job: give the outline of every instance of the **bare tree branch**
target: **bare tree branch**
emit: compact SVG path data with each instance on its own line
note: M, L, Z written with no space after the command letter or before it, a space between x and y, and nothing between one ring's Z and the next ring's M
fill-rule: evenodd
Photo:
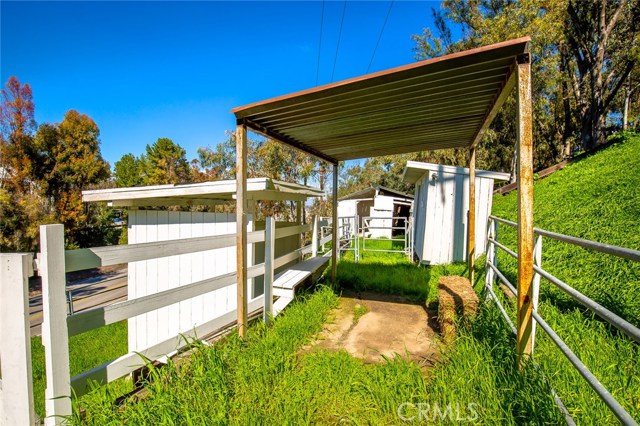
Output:
M603 105L603 111L607 111L611 103L631 72L633 68L635 63L634 61L629 61L623 73L614 87L609 94Z
M609 22L606 27L605 32L607 39L616 23L619 18L621 12L624 7L626 7L627 1L628 0L622 0L619 4L618 6L611 17Z

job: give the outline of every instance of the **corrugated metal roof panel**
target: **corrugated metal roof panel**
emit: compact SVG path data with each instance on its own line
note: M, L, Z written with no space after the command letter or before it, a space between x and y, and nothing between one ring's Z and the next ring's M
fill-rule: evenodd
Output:
M528 51L529 36L492 45L427 60L247 105L233 109L238 122L246 124L250 129L298 148L331 162L384 155L447 148L465 147L477 142L492 118L495 111L506 98L505 93L513 87L515 58Z

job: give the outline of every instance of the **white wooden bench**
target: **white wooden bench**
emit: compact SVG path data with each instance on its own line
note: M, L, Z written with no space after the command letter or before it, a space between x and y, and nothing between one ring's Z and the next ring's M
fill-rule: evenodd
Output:
M278 274L274 278L273 291L273 295L279 297L273 305L273 316L276 316L294 299L296 287L303 283L306 279L325 267L330 259L330 256L326 255L311 258L301 262Z

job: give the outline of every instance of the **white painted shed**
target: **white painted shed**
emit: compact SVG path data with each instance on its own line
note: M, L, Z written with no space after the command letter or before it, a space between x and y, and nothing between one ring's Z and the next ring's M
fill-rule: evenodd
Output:
M338 200L338 218L358 217L358 228L361 229L365 226L364 232L369 236L375 238L392 238L392 226L404 226L404 223L394 223L393 217L404 217L409 218L411 207L413 200L413 196L408 194L378 185L358 191L343 197ZM366 217L374 217L368 223L371 229L366 228L366 225L362 219Z
M128 207L128 244L134 244L230 234L235 241L236 230L236 213L173 211L156 208L160 206L187 206L220 204L234 199L236 192L236 179L212 182L109 189L83 192L83 200L89 202L106 202L112 206ZM133 299L237 271L236 246L187 254L177 255L128 263L128 301ZM129 319L128 338L129 351L140 351L149 347L235 310L237 306L237 291L233 286L229 286ZM291 200L303 203L309 197L323 196L323 191L310 187L264 178L247 179L247 199L252 200ZM276 240L275 253L288 253L300 247L301 240L297 234ZM264 262L264 242L248 244L247 261L249 266ZM249 302L263 294L263 278L248 279L248 290ZM264 222L256 222L251 211L247 215L247 232L264 229ZM290 226L285 222L276 222L276 228ZM288 268L288 263L275 271Z
M415 184L415 194L412 212L413 222L413 251L422 264L440 264L465 261L467 257L467 235L469 200L469 169L465 168L412 161L408 161L404 173L403 181ZM476 224L475 230L476 258L484 252L486 241L486 224L491 211L494 180L505 181L509 179L509 173L476 170L475 191L476 206L475 210Z

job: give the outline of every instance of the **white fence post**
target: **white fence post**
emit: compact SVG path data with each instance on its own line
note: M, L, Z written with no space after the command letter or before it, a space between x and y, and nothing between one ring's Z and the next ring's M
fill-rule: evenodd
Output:
M312 240L311 245L312 243L312 254L311 252L312 257L316 257L317 256L318 248L318 216L314 214L313 219Z
M532 282L532 307L533 311L537 312L538 310L539 293L541 276L535 270ZM534 265L542 268L542 236L538 235L535 243L534 250ZM531 349L532 356L534 352L536 332L537 321L534 320L532 324Z
M64 423L66 417L72 415L67 318L67 305L65 293L66 278L65 271L64 226L56 223L55 225L44 225L40 227L40 235L41 255L39 264L42 278L42 294L43 312L42 341L45 348L46 378L45 403L46 412L45 425L56 425Z
M32 261L32 254L13 253L9 254L3 252L0 256L0 364L2 376L0 395L0 425L35 425L35 417L33 400L31 352L30 343L30 329L28 295L28 279Z
M263 314L265 323L269 324L271 322L273 315L273 293L274 271L275 243L275 220L273 216L269 216L265 218L265 255L264 292L264 310Z

